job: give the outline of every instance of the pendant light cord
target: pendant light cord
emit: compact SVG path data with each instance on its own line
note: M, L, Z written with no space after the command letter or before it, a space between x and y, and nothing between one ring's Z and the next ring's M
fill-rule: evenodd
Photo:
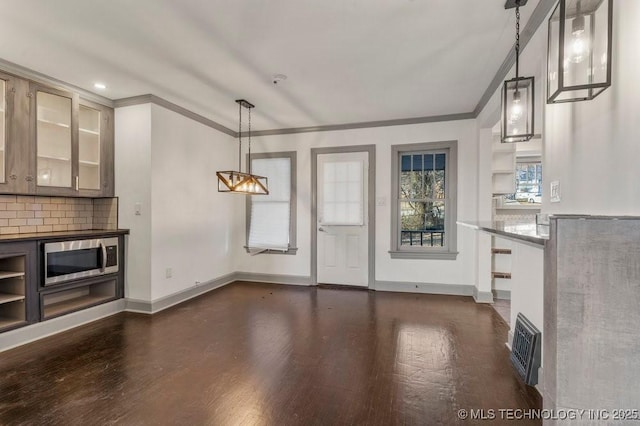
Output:
M251 174L251 122L251 108L248 108L248 166L247 164L248 173Z
M238 102L239 108L239 128L238 132L239 148L239 162L238 171L241 172L242 170L241 166L242 150L242 134L241 136L242 130L242 104Z
M515 68L516 70L515 91L516 95L518 92L519 65L520 42L520 38L519 34L520 30L520 11L519 0L517 0L516 13L516 42L515 46L516 54Z

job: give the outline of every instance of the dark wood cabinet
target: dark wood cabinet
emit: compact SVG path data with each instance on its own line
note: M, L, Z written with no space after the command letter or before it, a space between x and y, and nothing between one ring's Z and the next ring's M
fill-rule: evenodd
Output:
M0 193L51 196L82 197L112 197L114 193L114 116L112 108L82 99L76 93L33 82L0 72L0 94L5 100L0 123Z

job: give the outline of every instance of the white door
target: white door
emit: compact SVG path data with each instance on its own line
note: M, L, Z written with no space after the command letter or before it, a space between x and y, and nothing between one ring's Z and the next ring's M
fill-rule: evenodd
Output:
M355 152L354 153L318 154L317 183L317 243L317 280L319 284L337 284L368 287L368 152Z

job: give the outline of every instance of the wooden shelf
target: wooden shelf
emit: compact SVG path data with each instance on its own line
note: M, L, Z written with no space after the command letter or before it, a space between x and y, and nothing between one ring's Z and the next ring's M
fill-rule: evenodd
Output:
M492 278L497 279L495 278L502 279L511 279L511 273L501 272L492 272Z
M515 170L493 170L492 173L495 174L515 174Z
M0 329L8 328L9 327L24 324L28 323L25 320L21 319L18 320L14 318L0 317Z
M99 133L101 132L92 130L80 128L79 131L82 133L99 136L101 134Z
M23 277L25 274L25 272L4 271L0 271L0 279L3 279L17 277Z
M51 156L45 155L39 155L36 157L49 160L60 161L70 161L70 158L60 157Z
M38 118L37 121L40 123L46 124L62 128L70 128L70 126L69 124L61 123L45 119Z
M492 254L511 254L511 249L496 248L492 248Z
M85 308L105 302L114 299L115 295L87 295L44 306L44 319L46 319L83 308Z
M22 300L26 299L24 295L18 295L12 294L0 293L0 304L8 303Z

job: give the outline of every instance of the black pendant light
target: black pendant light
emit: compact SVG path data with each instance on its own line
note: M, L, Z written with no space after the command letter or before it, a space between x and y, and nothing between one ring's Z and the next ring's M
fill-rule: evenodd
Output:
M239 147L239 158L238 171L220 171L216 172L218 179L218 192L226 192L250 195L268 195L268 178L251 174L251 110L255 106L244 99L236 100L239 105L239 129L238 133ZM242 154L242 108L248 109L248 146L247 173L241 172Z
M613 0L560 0L549 19L548 24L548 70L547 103L558 103L591 100L611 85L612 25Z
M525 4L527 0L508 0L505 5L505 9L516 8L516 17L515 68L516 74L514 79L506 80L503 84L502 95L501 139L503 143L523 142L531 139L534 135L534 77L519 77L519 64L520 42L519 38L520 24L520 13L519 8Z

